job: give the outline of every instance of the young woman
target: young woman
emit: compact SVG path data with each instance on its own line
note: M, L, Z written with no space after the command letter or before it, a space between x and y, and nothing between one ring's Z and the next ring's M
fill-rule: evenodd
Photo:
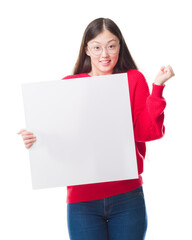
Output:
M134 130L139 179L80 185L67 187L67 201L68 225L69 235L71 240L144 240L147 227L147 218L142 183L143 162L146 150L145 142L161 138L164 134L165 129L163 124L164 120L164 109L166 105L165 99L162 96L165 85L163 84L175 74L170 66L161 68L153 84L152 92L150 95L148 86L144 76L138 69L128 49L121 32L117 26L111 19L100 18L91 22L85 30L80 49L79 56L74 69L73 75L68 76L62 79L68 79L120 73L128 73L128 80ZM30 148L37 138L32 133L24 129L17 133L22 135L26 148Z

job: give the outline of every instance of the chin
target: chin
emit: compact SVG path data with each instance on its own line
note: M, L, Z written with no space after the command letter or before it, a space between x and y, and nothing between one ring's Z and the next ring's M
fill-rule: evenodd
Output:
M108 66L102 66L96 65L92 67L93 71L95 74L96 75L109 75L113 73L113 70L115 66L112 66L115 64L112 64Z
M104 74L112 74L113 72L113 68L101 68L100 71L101 72Z

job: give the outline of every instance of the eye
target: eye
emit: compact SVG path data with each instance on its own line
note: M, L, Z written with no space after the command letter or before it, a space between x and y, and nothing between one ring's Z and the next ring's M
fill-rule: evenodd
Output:
M98 51L102 48L100 46L96 46L92 48L94 49L92 50Z
M113 49L117 46L113 45L109 45L108 47L109 49Z

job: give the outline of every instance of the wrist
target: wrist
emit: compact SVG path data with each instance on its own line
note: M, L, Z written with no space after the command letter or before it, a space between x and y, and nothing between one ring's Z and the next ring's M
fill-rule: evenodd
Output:
M160 81L156 80L154 82L155 85L163 86L164 85L164 81Z

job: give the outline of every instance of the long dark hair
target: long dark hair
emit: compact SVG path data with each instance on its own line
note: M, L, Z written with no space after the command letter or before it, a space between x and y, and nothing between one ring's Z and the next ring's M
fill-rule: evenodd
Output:
M113 73L121 73L126 72L131 69L135 69L138 70L138 69L129 51L125 41L121 32L117 25L110 19L106 18L98 18L93 21L89 24L85 30L82 40L78 58L76 64L74 68L73 74L88 73L90 72L92 68L91 65L91 61L90 57L86 54L85 49L87 47L87 43L105 30L105 29L108 30L118 38L120 42L120 49L118 61L116 65L113 70Z

